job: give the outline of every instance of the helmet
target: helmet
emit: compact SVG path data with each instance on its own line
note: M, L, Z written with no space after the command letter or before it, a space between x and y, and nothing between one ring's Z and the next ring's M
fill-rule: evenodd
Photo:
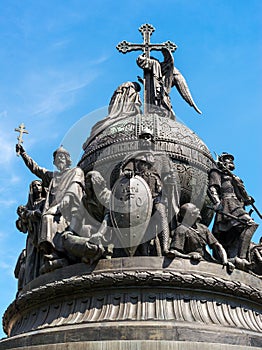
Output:
M141 131L141 132L139 136L139 138L142 138L143 135L148 135L152 136L153 139L153 133L151 129L147 128L146 128L142 130Z
M53 154L53 156L54 160L57 154L58 153L62 153L68 156L69 157L70 157L70 153L61 145L58 149L55 150Z
M218 155L218 160L219 162L223 162L227 159L231 159L229 160L234 161L234 156L226 152L223 152L219 157Z

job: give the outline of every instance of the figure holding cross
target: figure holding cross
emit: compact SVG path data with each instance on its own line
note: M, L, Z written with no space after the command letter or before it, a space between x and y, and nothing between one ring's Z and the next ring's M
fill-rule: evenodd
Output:
M62 266L67 263L64 258L64 252L61 240L61 236L64 231L69 225L72 218L78 210L83 195L84 183L84 174L82 169L78 167L70 167L72 162L69 152L61 146L53 154L53 163L56 167L57 171L48 170L38 165L26 152L22 145L18 143L16 146L16 152L20 155L26 166L32 173L42 180L42 186L47 189L47 195L41 218L41 222L38 242L38 246L43 252L45 262L43 264L40 269L40 273L45 273Z
M169 95L172 87L175 86L184 100L200 114L202 114L194 102L186 82L184 78L177 68L174 67L174 60L171 52L175 51L177 47L175 44L170 41L165 42L161 44L150 44L150 38L155 29L151 24L144 24L139 29L143 37L143 44L136 44L123 41L117 45L117 50L125 54L125 53L133 51L143 51L143 54L138 57L137 62L138 66L144 70L144 77L143 81L144 87L144 114L154 112L159 108L162 115L163 111L167 111L168 116L174 117ZM160 62L149 55L152 50L157 51L161 51L164 57L164 61Z

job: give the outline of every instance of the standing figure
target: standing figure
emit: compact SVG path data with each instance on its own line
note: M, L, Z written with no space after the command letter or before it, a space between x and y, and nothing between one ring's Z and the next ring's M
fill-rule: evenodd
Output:
M46 262L41 270L42 274L43 273L62 266L65 261L59 255L59 251L62 250L60 237L62 232L69 226L72 217L77 211L83 195L84 183L84 173L80 167L70 168L71 160L69 152L62 147L58 148L53 154L54 164L59 171L50 171L39 166L32 158L28 156L24 149L21 145L17 145L16 149L20 154L26 165L32 173L42 179L44 187L48 187L47 195L45 205L43 210L39 240L39 246L46 254Z
M187 203L181 206L178 216L179 224L175 231L170 247L170 251L167 255L172 258L178 257L195 260L195 261L206 260L210 262L215 262L216 260L210 255L206 249L206 245L217 253L216 254L219 258L220 262L228 267L229 272L233 272L234 265L228 261L226 252L222 246L204 224L199 223L201 219L200 211L193 203Z
M139 136L139 150L136 154L141 154L141 151L154 151L155 162L159 165L156 173L160 173L163 174L163 186L162 197L165 198L166 205L168 209L168 220L171 233L177 225L176 221L177 221L176 217L178 213L179 209L180 195L180 180L178 175L175 171L174 166L169 158L166 153L162 152L155 152L155 141L153 134L151 130L147 128L144 128Z
M25 255L24 272L24 278L23 285L25 285L38 276L41 263L43 258L43 254L41 254L41 250L39 246L40 233L41 217L44 207L46 196L44 189L42 185L42 181L34 180L30 185L29 192L28 201L25 206L19 206L17 210L19 217L16 223L17 228L22 232L27 234L26 247L24 255Z
M209 176L209 188L208 193L213 203L216 214L214 225L212 231L215 236L226 250L228 257L234 261L238 268L246 269L250 264L249 251L251 239L258 226L245 210L245 205L249 205L252 203L252 199L247 193L244 187L243 181L232 173L235 168L233 155L227 153L223 153L218 157L217 168L211 169Z
M138 57L137 62L138 66L144 70L150 72L150 90L151 94L149 97L149 110L156 106L166 113L170 118L174 118L174 111L173 113L170 97L170 92L172 87L175 86L182 97L182 98L200 114L202 113L197 107L191 95L190 91L188 87L185 79L180 72L174 65L174 60L171 52L166 48L162 48L162 53L164 57L164 62L159 62L156 58L152 57L148 58L143 54Z
M154 168L155 161L154 156L152 152L144 151L137 151L132 155L127 157L123 162L122 167L122 171L125 175L130 177L134 175L137 175L144 179L148 186L151 192L153 204L152 215L154 215L158 218L159 228L159 233L157 238L160 242L161 251L157 253L159 254L166 255L168 251L169 245L169 240L170 236L168 219L167 218L166 207L164 203L162 192L162 187L163 187L161 179L159 175Z

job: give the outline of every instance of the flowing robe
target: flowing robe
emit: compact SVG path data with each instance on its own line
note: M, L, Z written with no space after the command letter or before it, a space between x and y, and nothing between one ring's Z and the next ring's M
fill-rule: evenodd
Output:
M43 210L45 202L44 191L42 191L42 196L35 198L33 191L33 183L36 181L33 181L30 185L28 200L26 206L19 206L18 211L19 217L16 223L18 230L24 233L27 233L26 248L24 254L24 261L22 266L21 261L22 255L20 255L16 269L15 276L20 280L18 284L18 289L20 289L39 275L39 270L41 263L41 255L39 249L39 239L41 220L41 214ZM21 277L22 273L19 273L20 266L23 270L23 278Z
M85 148L94 138L113 123L116 121L124 119L128 117L136 115L141 114L140 108L142 104L140 98L139 93L136 86L133 82L125 82L118 87L113 94L111 98L108 110L108 116L94 125L91 131L91 135L90 136L85 143L83 147Z
M144 70L150 72L150 94L148 103L152 106L156 106L165 110L169 112L169 117L174 117L170 98L169 96L171 88L173 85L172 81L173 77L174 66L173 59L171 54L168 50L164 50L163 53L165 58L163 62L159 62L158 60L153 57L147 58L142 55L138 56L137 62L138 66Z
M63 232L70 223L71 218L77 211L83 196L84 180L84 174L81 168L77 167L71 169L68 168L60 172L53 172L41 167L30 157L25 153L21 154L27 167L37 176L42 179L44 187L48 187L45 205L43 211L40 234L39 237L39 245L46 253L50 253L55 249L60 250L60 247L56 245L56 240L54 240L55 236ZM61 207L61 201L68 195L70 199L70 205L66 208Z

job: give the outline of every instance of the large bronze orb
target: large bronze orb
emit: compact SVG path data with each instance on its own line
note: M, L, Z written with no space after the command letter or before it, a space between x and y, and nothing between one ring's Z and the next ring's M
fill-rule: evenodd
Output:
M210 203L207 195L208 175L209 170L216 165L209 150L202 140L191 130L183 124L175 120L155 114L142 115L114 119L105 129L96 134L92 132L92 137L90 137L84 145L84 153L78 165L86 172L94 169L100 171L107 180L111 187L119 174L119 168L122 161L127 155L137 152L140 148L139 137L145 130L150 131L154 138L155 169L161 174L162 179L172 170L176 176L176 180L180 195L180 205L189 202L196 204L201 210L203 224L209 225L212 219L213 214L208 207Z

